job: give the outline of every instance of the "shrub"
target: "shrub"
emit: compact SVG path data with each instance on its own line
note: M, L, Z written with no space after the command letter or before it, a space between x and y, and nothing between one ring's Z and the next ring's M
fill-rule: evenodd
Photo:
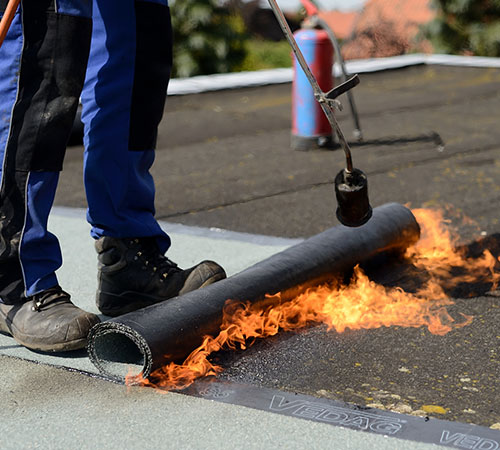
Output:
M174 35L174 58L173 77L184 77L215 73L224 73L233 71L244 60L246 53L245 43L247 39L242 18L221 5L217 0L177 0L171 6Z
M482 56L500 56L500 0L433 0L434 6L438 11L437 17L424 27L424 33L431 41L436 52L460 54L470 54Z

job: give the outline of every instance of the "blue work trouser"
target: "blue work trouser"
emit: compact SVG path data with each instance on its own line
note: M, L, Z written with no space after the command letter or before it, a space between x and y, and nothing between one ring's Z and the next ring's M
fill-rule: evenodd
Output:
M5 303L14 303L58 284L55 272L63 262L57 237L47 231L47 221L53 202L67 143L80 98L83 106L82 118L85 128L84 180L88 203L88 219L93 237L156 237L162 252L168 249L171 240L160 228L154 217L154 183L149 171L154 159L157 127L162 115L170 73L172 56L170 15L166 0L22 0L0 52L0 176L0 300ZM7 0L0 0L0 13L4 10Z

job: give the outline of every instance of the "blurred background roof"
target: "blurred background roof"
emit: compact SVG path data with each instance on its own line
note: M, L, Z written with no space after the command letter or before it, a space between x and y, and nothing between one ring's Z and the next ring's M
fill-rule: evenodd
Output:
M367 0L319 0L316 2L321 9L326 10L330 10L349 11L361 9L364 4ZM278 0L278 4L283 10L290 11L294 11L298 9L301 5L300 0ZM269 7L267 0L261 0L261 7Z

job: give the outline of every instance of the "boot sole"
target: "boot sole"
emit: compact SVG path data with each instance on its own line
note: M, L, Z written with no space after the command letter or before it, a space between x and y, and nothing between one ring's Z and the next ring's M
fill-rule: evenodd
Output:
M11 330L14 328L11 323L9 324L8 320L0 316L0 333L13 337L16 342L31 350L43 352L62 352L82 349L86 347L87 339L83 338L62 343L49 345L39 344L34 344L32 341L33 337L16 331L14 332Z
M97 301L97 305L102 314L112 317L116 317L165 301L175 297L175 296L168 298L161 297L161 298L149 296L139 293L131 291L127 291L118 295L98 290L96 295ZM199 289L226 278L225 272L219 272L210 277L201 285L196 289ZM108 307L102 305L104 304L114 304L121 305L116 307Z

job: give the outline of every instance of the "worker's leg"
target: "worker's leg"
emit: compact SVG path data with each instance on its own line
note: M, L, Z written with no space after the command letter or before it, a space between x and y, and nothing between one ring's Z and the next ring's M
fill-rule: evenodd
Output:
M171 243L156 221L154 203L155 189L150 170L153 160L158 125L162 116L172 61L172 41L169 9L166 0L94 0L94 24L91 51L84 91L82 96L83 108L82 119L85 125L85 184L88 202L88 216L99 257L99 282L96 303L102 312L109 315L118 315L206 285L225 277L223 269L214 262L204 262L188 270L181 270L163 255Z
M85 185L88 201L88 219L92 226L92 236L97 239L103 236L123 237L155 237L163 253L171 245L168 236L163 232L155 219L154 197L155 189L153 180L149 171L154 159L157 128L162 116L172 61L170 16L166 0L146 1L122 0L94 0L94 24L91 51L84 91L82 95L83 108L82 119L85 125Z
M57 238L47 231L47 220L53 201L59 174L83 83L91 31L91 4L86 0L53 2L55 0L23 0L0 52L2 71L0 75L0 151L1 171L0 206L0 330L12 334L24 345L41 350L66 350L83 346L85 339L83 332L97 319L81 311L69 302L69 297L58 289L55 271L61 264L61 255ZM46 307L50 303L50 312Z
M71 1L71 11L66 11L64 1L57 12L54 0L23 0L20 10L16 15L0 53L2 72L0 76L0 152L1 170L0 207L0 296L5 303L17 302L23 296L29 296L55 285L57 281L54 273L61 263L60 249L56 238L47 231L47 218L51 208L68 138L70 133L83 83L91 32L90 5L88 0Z

